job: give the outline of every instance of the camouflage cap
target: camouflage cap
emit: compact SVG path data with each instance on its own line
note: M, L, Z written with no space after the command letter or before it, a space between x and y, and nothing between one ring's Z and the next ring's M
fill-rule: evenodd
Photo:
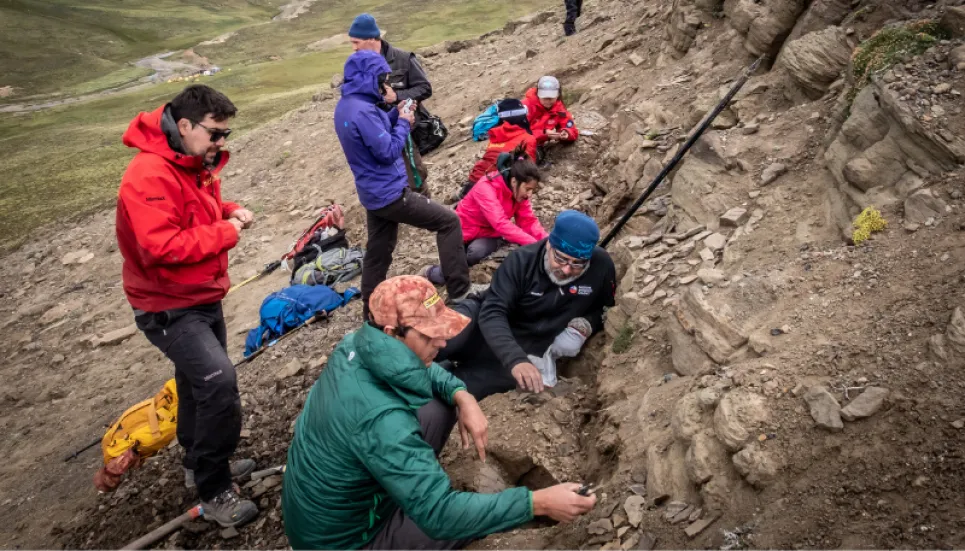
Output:
M431 338L450 339L459 334L470 322L469 318L447 307L430 281L420 276L397 276L386 280L377 286L369 299L369 308L375 323L382 326L410 327Z

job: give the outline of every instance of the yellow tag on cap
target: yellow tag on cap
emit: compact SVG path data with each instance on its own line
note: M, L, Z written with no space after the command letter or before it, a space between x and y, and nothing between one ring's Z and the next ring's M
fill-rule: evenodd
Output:
M428 310L437 303L441 300L440 294L436 293L430 297L423 302L424 307Z

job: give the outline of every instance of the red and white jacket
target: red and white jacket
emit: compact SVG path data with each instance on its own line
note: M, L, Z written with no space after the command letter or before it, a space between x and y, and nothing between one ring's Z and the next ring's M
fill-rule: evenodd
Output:
M532 133L536 137L537 143L541 145L550 139L545 135L548 130L562 131L566 130L569 136L565 141L572 142L578 138L579 132L571 115L566 109L562 101L558 99L550 109L544 108L537 95L537 89L533 87L527 91L522 101L528 111L528 119Z

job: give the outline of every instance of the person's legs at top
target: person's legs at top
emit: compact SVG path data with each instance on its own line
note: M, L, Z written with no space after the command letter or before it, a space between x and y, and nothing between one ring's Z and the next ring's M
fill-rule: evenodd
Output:
M581 8L582 2L579 0L564 0L566 12L566 16L564 22L564 32L566 36L570 36L576 33L576 28L575 23L581 12Z
M361 288L363 304L363 319L368 320L368 300L377 285L385 280L392 261L392 256L397 242L398 228L398 222L388 218L384 218L380 213L392 211L404 202L402 197L393 203L381 209L374 211L366 211L367 242L362 265Z
M384 208L374 212L378 217L395 223L407 224L436 233L437 247L448 293L450 300L461 300L469 292L470 286L469 269L466 259L466 252L463 245L461 224L457 215L451 210L426 198L406 189L401 199ZM363 261L363 298L367 300L364 276L365 265ZM369 292L384 278L385 272L382 272L382 278L372 286ZM366 261L370 255L366 250Z

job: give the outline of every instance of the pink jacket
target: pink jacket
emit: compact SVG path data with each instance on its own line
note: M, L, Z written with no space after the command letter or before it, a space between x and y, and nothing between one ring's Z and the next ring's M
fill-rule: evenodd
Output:
M515 202L512 191L498 172L491 172L479 180L459 203L456 212L461 222L465 244L479 238L491 238L498 237L519 245L527 245L545 238L548 234L534 214L529 200Z

